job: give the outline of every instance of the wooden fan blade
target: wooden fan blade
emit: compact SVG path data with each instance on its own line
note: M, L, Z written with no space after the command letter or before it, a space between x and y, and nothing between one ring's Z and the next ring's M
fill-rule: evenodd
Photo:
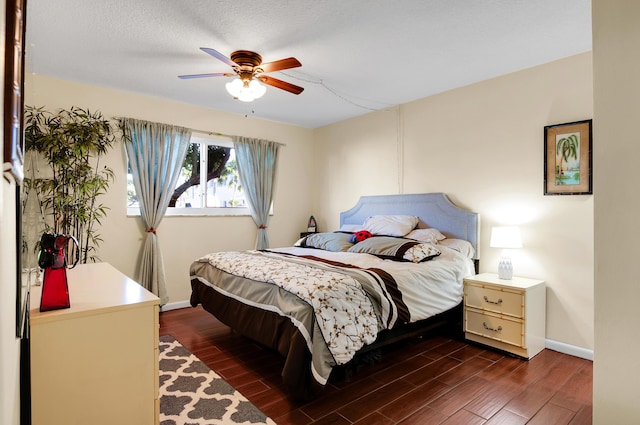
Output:
M271 77L263 75L256 77L265 84L287 91L297 95L301 93L304 89L304 88L281 80Z
M230 66L231 68L238 66L238 65L229 58L221 53L213 49L209 48L201 47L200 49L206 53L214 57Z
M178 78L183 79L192 79L199 78L216 77L223 76L227 77L231 76L235 76L235 74L229 73L208 73L206 74L202 74L182 75L178 76Z
M289 58L283 59L263 64L259 66L265 73L277 71L287 69L299 67L302 65L294 56Z

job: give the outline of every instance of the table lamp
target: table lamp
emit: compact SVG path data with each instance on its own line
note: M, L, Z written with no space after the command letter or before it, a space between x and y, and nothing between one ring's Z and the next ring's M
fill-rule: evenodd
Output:
M510 280L513 275L513 268L511 260L509 256L509 249L522 248L521 234L519 228L515 226L498 226L492 228L490 243L490 247L503 249L498 267L498 275L500 279Z

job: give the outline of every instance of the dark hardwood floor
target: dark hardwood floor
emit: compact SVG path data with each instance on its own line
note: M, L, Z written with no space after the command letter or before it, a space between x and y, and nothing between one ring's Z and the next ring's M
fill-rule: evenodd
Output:
M408 424L424 425L435 424L485 425L506 424L579 425L592 423L592 362L546 349L528 362L443 336L436 336L403 342L386 351L379 363L362 367L350 380L343 377L332 378L326 389L314 401L302 402L290 399L282 385L279 374L284 362L280 355L234 333L201 308L197 307L164 312L160 313L160 335L170 334L238 390L279 425Z

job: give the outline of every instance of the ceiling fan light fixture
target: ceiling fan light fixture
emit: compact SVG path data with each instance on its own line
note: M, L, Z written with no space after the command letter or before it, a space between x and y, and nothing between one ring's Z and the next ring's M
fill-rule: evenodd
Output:
M227 91L236 99L246 102L250 102L265 95L267 85L298 95L303 92L304 88L263 74L293 68L300 67L301 63L296 58L292 57L278 60L263 64L261 54L246 50L238 50L231 53L230 58L211 48L201 47L201 50L230 66L237 77L232 81L226 84ZM218 72L214 73L183 75L179 75L178 78L185 79L191 79L211 77L231 77L235 74Z
M267 88L258 81L254 79L248 80L244 80L237 78L225 85L228 92L235 98L244 102L250 102L263 96Z

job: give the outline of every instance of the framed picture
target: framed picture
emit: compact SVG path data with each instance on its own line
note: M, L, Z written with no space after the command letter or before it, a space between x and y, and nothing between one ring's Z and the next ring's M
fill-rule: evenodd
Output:
M24 93L24 51L26 14L26 0L6 0L6 9L4 63L3 122L4 126L3 141L3 177L10 182L15 182L16 236L16 255L15 259L16 281L16 336L22 338L26 335L29 292L29 281L25 280L22 270L22 211L21 191L23 186L24 144L23 125Z
M4 114L3 175L9 181L14 180L18 184L22 183L23 173L23 154L24 150L23 121L24 100L23 96L24 86L24 51L26 12L25 6L26 0L7 0L6 5L6 29L4 59Z
M544 195L585 195L592 194L592 120L585 120L568 123L544 126Z

